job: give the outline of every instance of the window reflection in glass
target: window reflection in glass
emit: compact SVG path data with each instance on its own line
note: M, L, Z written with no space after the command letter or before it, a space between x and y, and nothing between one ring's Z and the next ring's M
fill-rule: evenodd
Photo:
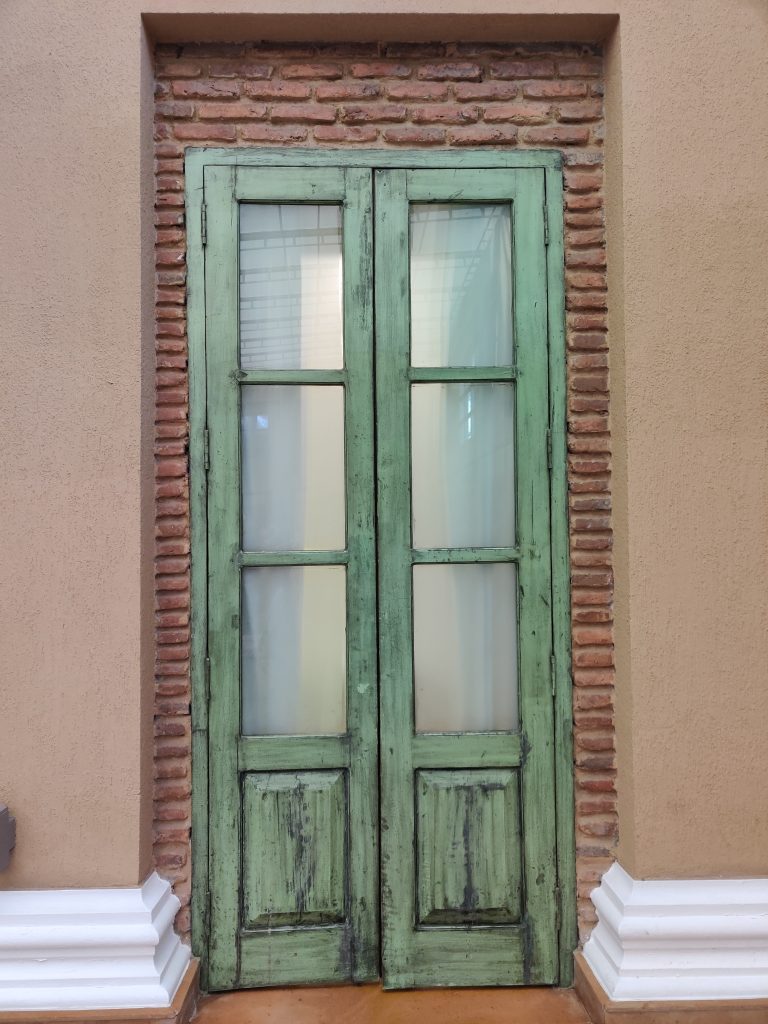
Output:
M242 369L334 369L343 366L342 223L341 206L335 205L246 203L240 205L240 356Z

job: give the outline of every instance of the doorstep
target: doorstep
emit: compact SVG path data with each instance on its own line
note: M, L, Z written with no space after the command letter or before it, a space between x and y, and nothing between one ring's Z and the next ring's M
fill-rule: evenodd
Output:
M378 985L254 990L208 996L202 999L194 1024L591 1024L577 995L571 990L543 988L493 989L439 989L412 991L385 991Z

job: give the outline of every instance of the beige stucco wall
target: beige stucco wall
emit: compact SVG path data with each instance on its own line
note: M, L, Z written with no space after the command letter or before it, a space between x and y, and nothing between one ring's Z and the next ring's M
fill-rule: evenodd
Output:
M141 18L165 38L268 36L275 38L599 38L608 36L610 302L616 475L618 713L621 861L637 877L768 874L767 747L768 588L768 461L766 453L768 191L761 185L768 159L768 10L762 0L516 0L406 0L388 3L386 16L377 0L216 3L169 0L8 0L0 9L3 172L0 176L0 223L5 238L2 289L4 371L0 379L2 454L0 589L3 712L0 718L0 795L19 816L19 841L12 870L0 876L0 886L135 884L148 870L151 712L151 469L148 437L151 291L150 65Z
M608 237L615 475L617 699L619 781L620 861L636 877L768 876L768 587L768 197L764 185L768 154L768 6L761 0L716 0L676 3L649 0L623 4L620 28L608 52Z

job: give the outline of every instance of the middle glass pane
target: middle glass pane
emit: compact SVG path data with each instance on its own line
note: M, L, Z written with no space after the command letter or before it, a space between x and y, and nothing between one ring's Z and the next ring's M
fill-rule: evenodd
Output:
M341 385L270 385L243 385L241 407L242 515L242 543L245 550L258 551L344 549L346 543L345 522L344 393Z
M417 383L411 389L412 503L413 544L416 548L510 546L515 545L515 480L514 383Z

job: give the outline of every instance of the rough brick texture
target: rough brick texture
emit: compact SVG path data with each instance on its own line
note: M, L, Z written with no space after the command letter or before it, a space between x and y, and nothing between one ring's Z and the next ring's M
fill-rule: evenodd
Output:
M572 586L574 713L579 921L583 939L595 920L588 895L610 863L617 836L613 710L614 674L612 618L613 598L608 353L603 202L602 64L598 50L580 45L494 46L486 44L291 46L160 46L157 53L155 148L157 179L156 208L157 337L156 472L156 540L155 862L159 872L172 880L183 905L177 922L182 934L189 931L190 838L189 513L183 156L186 145L294 145L438 148L472 146L558 147L564 152L568 366L568 463Z

